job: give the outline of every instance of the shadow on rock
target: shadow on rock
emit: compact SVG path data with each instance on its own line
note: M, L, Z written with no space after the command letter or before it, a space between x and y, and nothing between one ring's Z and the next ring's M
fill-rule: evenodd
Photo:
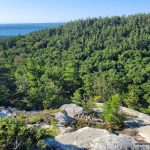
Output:
M44 140L45 143L49 149L56 150L87 150L87 149L82 147L78 147L74 145L68 144L63 144L57 141L52 138L48 138Z

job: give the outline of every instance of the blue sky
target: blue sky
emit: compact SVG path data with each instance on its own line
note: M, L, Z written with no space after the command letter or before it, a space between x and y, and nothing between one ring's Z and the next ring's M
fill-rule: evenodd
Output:
M146 13L150 12L150 0L0 0L0 23L21 23L42 22L64 22L81 18L94 17L105 16L122 15L126 15L138 13Z

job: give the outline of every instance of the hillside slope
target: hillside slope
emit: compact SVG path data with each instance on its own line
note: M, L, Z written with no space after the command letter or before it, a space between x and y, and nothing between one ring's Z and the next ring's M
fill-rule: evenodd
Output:
M76 21L68 23L63 26L57 28L45 30L29 34L29 35L2 40L0 40L0 105L9 105L16 106L20 108L30 109L35 108L41 109L51 107L57 107L64 103L72 101L78 104L84 104L88 101L96 100L102 102L106 101L111 96L117 93L121 95L122 99L122 104L130 108L142 111L146 113L150 113L150 14L139 14L126 17L96 18Z

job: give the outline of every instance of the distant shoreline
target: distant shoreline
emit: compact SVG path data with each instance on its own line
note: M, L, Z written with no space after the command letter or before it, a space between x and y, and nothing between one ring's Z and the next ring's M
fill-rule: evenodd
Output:
M42 22L44 23L34 23L31 22L27 23L0 23L0 25L15 25L28 24L65 24L67 22L58 22L46 23Z
M39 31L44 29L57 27L65 24L63 23L24 23L26 24L21 23L23 24L0 24L0 38L2 38L12 36L25 35L30 33L33 32Z

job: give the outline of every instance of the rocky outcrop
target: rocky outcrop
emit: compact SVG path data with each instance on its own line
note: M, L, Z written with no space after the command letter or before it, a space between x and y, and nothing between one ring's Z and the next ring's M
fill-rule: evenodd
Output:
M131 109L124 107L121 106L119 110L119 113L125 115L131 116L133 118L138 118L136 119L144 123L145 124L150 124L150 116L145 114ZM94 111L101 112L103 112L103 107L104 103L96 103L96 108L94 108Z
M107 130L102 129L98 129L86 127L73 132L62 135L56 136L55 140L59 143L63 144L64 145L72 145L77 147L80 149L100 150L138 150L149 150L150 146L148 145L136 145L136 141L127 136L121 134L119 135L112 134L107 131Z
M64 104L66 105L62 105L60 108L61 111L63 111L67 112L68 116L73 117L73 118L77 116L82 114L83 112L83 108L75 104Z
M56 113L54 114L48 113L48 115L52 115L56 122L58 129L57 136L54 138L56 139L48 138L44 140L45 144L51 149L60 150L67 150L65 149L74 150L83 150L87 149L94 150L129 150L127 149L134 150L150 150L150 145L147 144L150 143L150 116L137 111L132 110L124 107L120 107L119 113L123 114L126 117L124 122L125 128L120 135L113 134L103 129L97 129L103 127L104 120L99 118L98 115L103 112L103 103L97 103L96 108L93 109L93 112L88 113L83 111L83 108L75 104L67 104L60 107L61 112ZM38 114L38 111L18 111L17 109L0 107L0 117L4 118L9 117L16 117L20 112L24 113L28 116L35 114ZM40 122L35 124L27 124L28 127L50 129L54 126L47 123ZM81 129L74 131L80 127ZM89 126L91 127L84 127Z
M146 144L145 145L137 144L139 143L127 135L119 134L121 135L116 135L108 132L107 130L102 129L98 129L86 127L84 128L83 128L71 133L67 133L63 135L58 135L60 136L55 137L55 140L50 138L46 139L45 142L48 147L57 150L67 150L65 149L74 150L116 150L148 150L150 149L150 145Z
M116 135L108 132L107 130L101 129L97 129L93 128L85 127L74 132L56 136L55 140L63 145L72 145L79 149L83 149L98 150L137 150L148 150L150 149L150 145L138 145L136 141L132 138L126 135L120 134L121 135ZM71 147L70 148L71 150Z
M124 107L120 107L120 113L128 115L134 117L138 118L138 119L143 121L144 122L148 124L149 123L150 125L150 116L145 114L131 109Z
M138 118L130 117L126 117L124 121L124 127L127 128L139 128L140 127L149 125L149 123L147 122L142 121L142 119Z
M1 107L0 108L0 117L2 118L13 117L17 117L18 114L23 113L29 116L29 115L33 115L38 113L39 112L41 111L27 111L23 110L21 111L16 108L8 107L9 108Z

